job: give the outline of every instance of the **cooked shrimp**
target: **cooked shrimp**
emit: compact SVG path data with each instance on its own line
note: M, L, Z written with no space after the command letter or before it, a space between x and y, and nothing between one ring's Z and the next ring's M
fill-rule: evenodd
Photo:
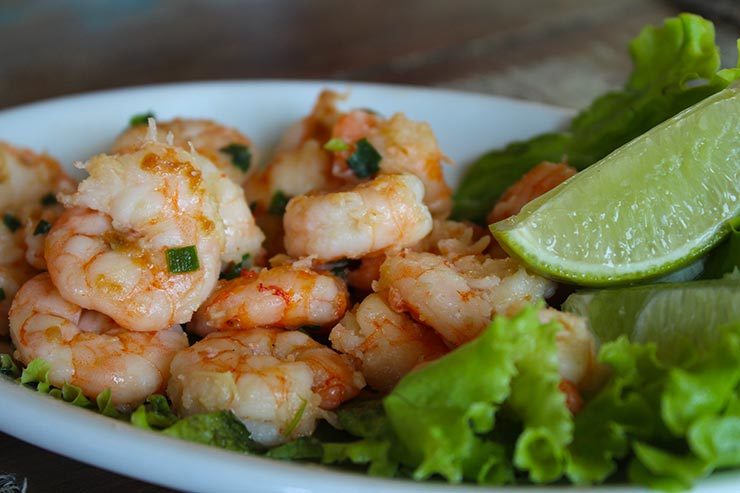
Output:
M346 97L332 90L322 90L318 97L316 102L309 115L300 120L290 127L283 136L277 150L279 152L296 149L309 140L313 140L322 145L331 138L332 129L341 115L341 113L337 106L338 102Z
M368 384L375 389L384 392L390 391L402 377L419 364L433 360L447 353L449 350L441 338L432 330L414 321L405 314L393 311L379 294L371 294L344 316L341 322L332 329L330 339L333 348L342 353L350 354L361 362L361 370Z
M276 327L288 329L295 329L305 326L332 326L343 316L348 304L348 295L346 287L337 277L290 265L284 265L247 274L229 281L221 281L217 288L196 313L188 327L190 331L200 335L205 335L215 330L249 329L259 327Z
M550 308L540 310L539 317L543 324L555 320L562 328L556 336L560 374L563 379L573 385L578 392L587 393L597 390L605 380L608 374L607 367L598 362L597 353L597 343L593 334L587 327L586 319L573 314L563 312Z
M516 182L506 189L487 218L488 223L494 223L516 214L529 202L552 189L576 174L578 170L563 163L557 164L545 161L531 169Z
M157 121L157 134L158 140L164 142L170 132L173 137L173 144L185 150L190 150L191 143L197 153L207 158L222 172L239 185L245 182L251 173L256 167L257 157L255 149L250 139L245 135L235 129L207 119L183 119L177 118L170 121ZM112 153L125 153L137 151L148 139L146 125L136 125L128 128L118 136L111 149Z
M455 221L434 219L431 233L410 249L417 251L435 253L449 259L453 259L469 255L481 255L489 245L491 238L484 229L473 224Z
M129 409L143 401L150 394L162 391L169 376L169 365L175 353L187 347L187 338L179 325L157 332L132 332L124 329L102 314L87 311L63 298L53 284L48 273L42 273L25 283L15 297L10 312L10 324L11 336L16 349L15 357L25 365L37 357L51 364L49 375L50 384L61 387L65 382L80 387L86 396L93 398L109 387L113 406Z
M284 217L286 251L290 255L296 257L313 255L322 260L336 260L342 258L358 258L390 249L399 249L415 243L428 234L432 226L432 220L429 211L422 201L424 191L421 181L413 175L380 175L368 183L363 183L348 191L294 197L288 204Z
M336 189L344 183L331 174L331 159L329 153L322 148L322 144L315 140L308 140L295 149L286 150L276 155L275 159L249 179L245 185L245 192L250 201L257 204L261 210L268 210L275 194L280 193L287 197L302 195L314 191L323 191Z
M0 251L2 255L0 262L0 338L9 335L8 313L14 296L22 284L37 273L24 259L24 247L20 230L12 232L4 225L0 225Z
M29 204L41 206L42 199L50 193L56 193L71 183L71 179L65 175L58 161L45 154L38 154L28 149L18 148L4 142L0 141L0 209L2 213L19 211L23 207Z
M433 328L449 343L456 346L475 338L488 325L495 314L509 315L524 305L548 296L554 291L554 284L546 279L529 273L513 259L496 260L478 255L470 255L451 260L426 252L404 251L388 257L381 267L380 278L375 289L385 296L394 310L408 313L416 320Z
M385 255L379 255L375 256L370 256L362 258L358 267L347 271L346 278L347 285L363 292L368 293L372 291L373 283L379 279L380 273L380 268L385 259Z
M133 153L113 156L99 155L88 161L86 168L90 176L82 182L74 195L60 197L64 204L75 208L68 210L56 221L46 240L45 254L52 279L66 299L85 308L102 312L127 329L145 331L161 330L187 321L216 285L224 246L223 231L216 204L208 191L193 155L178 148L152 142Z
M365 384L362 375L353 368L343 356L320 344L301 332L262 328L248 331L233 331L215 332L178 354L172 362L167 392L178 414L187 415L220 410L230 410L243 421L255 440L262 444L272 446L312 433L318 419L331 417L327 411L354 397Z
M348 168L347 159L356 149L356 143L364 137L381 156L379 167L381 173L412 173L421 180L425 188L424 202L435 217L443 217L448 215L452 206L451 190L443 178L442 162L446 159L442 153L431 129L427 123L410 121L405 115L399 113L386 120L364 110L355 110L340 118L333 130L333 137L341 139L348 144L348 149L335 152L334 173L346 179L352 176L352 171Z

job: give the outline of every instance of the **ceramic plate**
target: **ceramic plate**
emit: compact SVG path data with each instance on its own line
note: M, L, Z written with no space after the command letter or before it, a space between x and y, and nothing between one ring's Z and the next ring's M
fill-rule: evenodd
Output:
M250 136L264 155L288 125L308 112L321 88L329 87L349 94L345 107L368 107L387 115L400 110L413 119L430 122L444 152L458 164L448 170L449 183L456 185L465 165L484 152L513 140L560 128L570 116L570 112L559 108L495 97L434 89L368 84L282 81L248 81L162 85L101 92L40 102L0 112L0 139L50 153L61 160L70 172L79 178L81 174L71 164L107 149L132 115L150 110L163 120L178 116L211 118L236 127ZM239 454L187 442L148 432L41 395L0 377L0 430L51 451L115 472L181 490L220 492L238 491L295 493L396 492L484 492L480 487L428 482L381 479L310 464L288 463ZM740 481L740 472L713 475L698 486L697 492L735 492ZM568 486L515 488L523 492L546 491L551 493L576 491ZM638 491L625 485L594 488L599 492Z

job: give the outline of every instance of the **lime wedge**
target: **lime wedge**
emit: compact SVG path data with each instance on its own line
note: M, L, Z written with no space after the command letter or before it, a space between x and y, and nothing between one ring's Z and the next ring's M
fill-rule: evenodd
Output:
M491 225L491 231L505 250L520 259L532 269L548 277L588 286L603 286L632 282L661 275L687 264L707 251L729 231L728 221L740 213L740 84L735 84L687 109L635 139L554 189L526 205L518 215Z
M716 280L610 289L572 294L563 305L563 309L586 317L593 333L603 342L613 340L622 335L627 335L631 341L639 343L653 342L657 345L659 356L666 361L680 361L688 355L701 353L702 348L710 348L718 335L716 329L727 323L740 323L740 272L731 276Z

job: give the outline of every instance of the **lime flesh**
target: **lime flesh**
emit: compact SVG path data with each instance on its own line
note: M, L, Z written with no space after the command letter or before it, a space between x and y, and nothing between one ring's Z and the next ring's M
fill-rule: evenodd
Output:
M543 275L567 282L590 286L604 286L634 282L662 275L689 263L706 252L729 231L728 221L740 213L740 84L735 84L687 109L635 139L554 189L526 205L518 215L490 226L494 236L506 251Z
M740 323L740 272L724 279L620 288L577 293L571 295L563 305L563 309L586 317L593 333L604 343L625 334L633 343L655 343L662 360L678 361L690 354L700 353L704 348L711 347L718 337L717 329L728 323Z

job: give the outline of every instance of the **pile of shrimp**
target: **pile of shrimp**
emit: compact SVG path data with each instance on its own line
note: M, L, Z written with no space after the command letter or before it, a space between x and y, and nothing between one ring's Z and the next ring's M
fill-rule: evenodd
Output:
M403 376L477 337L496 315L508 316L554 294L556 286L502 253L484 227L450 220L452 193L443 176L448 163L430 126L399 113L386 117L367 109L340 110L343 95L323 90L311 112L288 129L271 160L259 168L252 140L238 130L210 120L180 119L133 124L122 132L109 150L75 165L87 172L87 178L76 184L52 157L0 142L0 202L5 224L0 229L0 337L10 335L15 358L24 365L39 357L50 363L49 381L54 385L75 384L90 398L109 388L114 406L130 411L154 393L166 393L179 416L227 409L243 421L255 440L269 446L312 434L320 419L337 424L332 410L356 396L387 394ZM602 372L595 358L596 344L582 319L550 308L541 310L542 321L557 320L562 328L557 338L563 390L573 413L579 411L581 394L597 386ZM491 220L501 220L575 173L565 164L541 163L510 188L491 212Z

